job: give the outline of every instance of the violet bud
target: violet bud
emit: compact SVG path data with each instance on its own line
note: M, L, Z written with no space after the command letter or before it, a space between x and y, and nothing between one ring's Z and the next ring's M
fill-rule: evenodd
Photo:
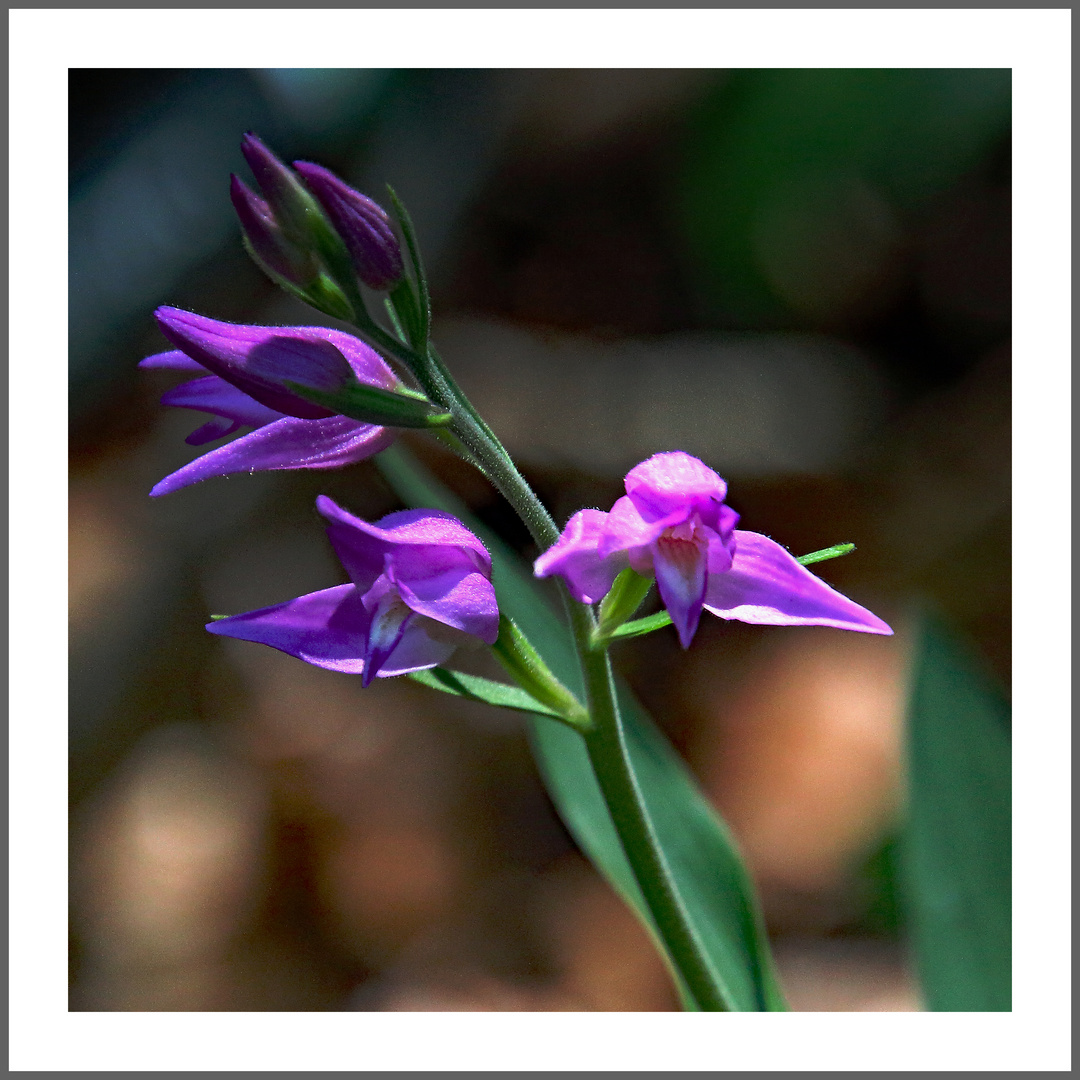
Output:
M371 199L352 188L326 168L313 163L298 161L292 164L317 199L348 248L358 278L371 289L379 291L389 290L402 279L404 271L401 249L385 210Z
M328 224L317 202L287 166L282 162L252 133L248 131L242 140L241 150L265 198L277 224L292 241L305 247L313 246L319 227L327 228Z
M231 176L230 195L251 253L268 271L301 289L309 287L319 274L312 255L289 240L278 223L268 202L257 195L234 174Z

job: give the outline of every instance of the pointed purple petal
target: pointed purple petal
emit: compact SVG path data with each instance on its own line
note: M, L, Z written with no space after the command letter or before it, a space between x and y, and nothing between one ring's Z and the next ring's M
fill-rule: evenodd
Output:
M347 584L301 596L296 599L207 624L206 629L211 633L265 644L319 667L354 674L362 672L364 646L371 617L365 610L353 585Z
M149 356L140 361L137 366L141 369L159 369L172 370L199 375L207 375L207 369L180 350L170 350Z
M289 416L257 429L209 452L163 479L149 492L153 496L160 496L208 478L242 472L297 469L337 468L360 461L386 448L393 441L394 433L386 428L365 424L343 417L334 416L321 420L303 420Z
M161 332L175 345L211 372L225 379L268 407L299 418L315 419L332 415L330 411L305 400L287 389L285 383L291 381L322 390L333 391L343 388L352 374L351 364L336 346L315 328L267 327L226 323L171 307L159 307L155 313Z
M891 628L878 617L833 589L800 564L784 549L769 538L753 532L735 530L736 551L731 571L710 576L704 606L719 617L751 623L777 625L821 625L876 634L892 634Z
M259 403L242 391L217 376L208 376L179 385L162 395L161 402L165 405L199 410L232 420L240 424L258 427L282 419L283 414Z
M451 514L436 510L422 509L399 511L385 516L375 523L369 523L344 510L326 496L318 496L315 507L336 528L330 537L344 563L347 553L337 547L336 535L347 547L358 543L366 553L374 542L380 551L387 552L402 548L417 548L421 562L427 557L419 550L429 546L445 547L462 551L468 563L487 575L491 574L491 558L482 542Z
M534 563L534 575L539 578L557 575L563 578L570 592L580 603L596 603L609 592L616 576L627 565L625 557L619 552L604 559L597 550L608 515L596 509L583 509L572 516L555 544L540 556Z
M689 647L698 626L707 584L707 552L693 541L661 539L653 545L653 567L660 595L678 633L683 649Z

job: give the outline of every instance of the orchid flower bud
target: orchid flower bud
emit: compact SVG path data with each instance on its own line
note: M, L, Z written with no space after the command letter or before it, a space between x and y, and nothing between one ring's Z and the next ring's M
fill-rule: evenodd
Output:
M297 161L292 164L317 199L348 248L358 278L371 289L379 291L390 290L403 278L404 269L401 248L385 210L371 199L352 188L326 168L309 162Z
M231 177L230 196L240 222L250 253L269 272L302 289L309 287L318 277L318 268L312 254L289 240L277 221L268 202L257 195L234 174Z

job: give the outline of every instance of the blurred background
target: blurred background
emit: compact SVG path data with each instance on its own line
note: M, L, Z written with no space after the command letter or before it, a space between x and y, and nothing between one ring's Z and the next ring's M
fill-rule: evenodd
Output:
M153 501L151 485L196 455L183 441L199 417L157 404L177 376L135 370L139 358L165 348L151 315L162 302L239 323L330 322L276 290L245 257L227 193L230 170L248 178L238 140L252 128L284 159L318 160L378 200L390 181L412 213L432 280L435 338L448 364L560 522L583 505L611 506L627 468L658 450L686 449L723 474L744 527L771 535L797 554L852 540L856 553L818 568L822 577L893 624L895 638L703 621L693 649L682 653L670 629L621 646L615 661L732 826L756 878L790 1006L803 1010L912 1010L923 1006L909 965L892 852L903 799L902 735L913 604L931 603L1005 687L1010 675L1010 78L1008 70L130 70L70 71L70 548L71 1008L78 1010L668 1010L678 1006L647 936L579 852L546 799L518 717L389 679L370 688L256 645L207 635L209 614L243 612L341 581L313 505L322 492L368 519L400 507L369 462L341 472L260 474L213 480ZM529 537L481 477L425 441L408 445L529 559Z

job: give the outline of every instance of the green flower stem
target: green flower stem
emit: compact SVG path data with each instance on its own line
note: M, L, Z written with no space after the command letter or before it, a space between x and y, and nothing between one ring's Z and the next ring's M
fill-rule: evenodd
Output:
M571 601L568 605L576 645L585 675L587 705L592 725L584 734L589 757L622 845L672 963L702 1011L728 1011L720 986L719 980L690 921L647 810L631 761L616 697L609 655L606 649L591 651L589 645L596 624L589 607Z
M717 976L691 924L666 861L633 770L619 712L608 652L592 646L597 623L590 607L571 600L563 590L574 640L583 673L591 729L583 733L591 762L617 832L670 959L702 1011L727 1011ZM452 429L483 466L489 478L522 519L541 550L545 550L557 540L559 531L551 516L523 478L497 439L473 420L473 410L447 373L444 377L458 408Z

